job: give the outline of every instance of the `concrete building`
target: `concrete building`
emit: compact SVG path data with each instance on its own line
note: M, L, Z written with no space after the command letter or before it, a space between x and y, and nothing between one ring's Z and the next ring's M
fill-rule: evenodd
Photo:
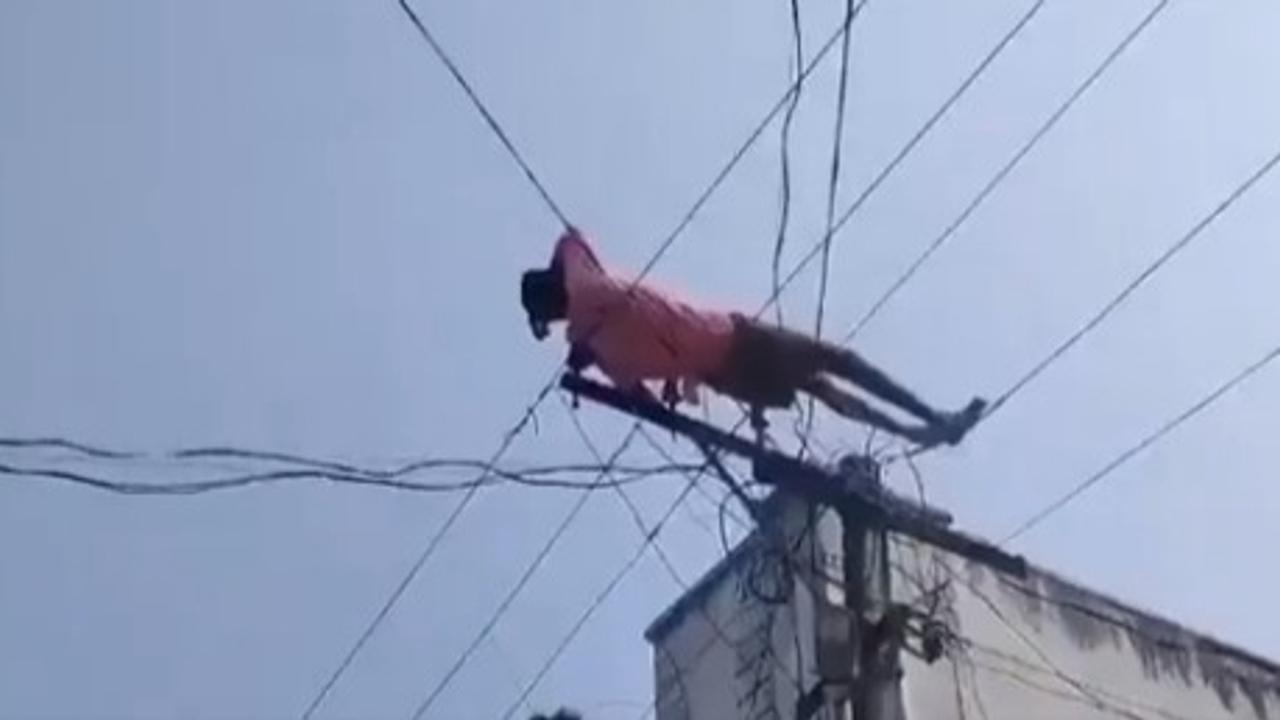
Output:
M884 628L887 670L883 682L849 686L855 662L850 649L851 614L845 607L841 526L834 513L819 513L796 501L774 500L769 503L784 545L755 534L728 555L654 622L646 634L654 649L657 720L697 720L794 718L801 695L818 686L826 696L811 717L840 718L834 698L878 687L886 696L870 717L940 720L1114 720L1280 720L1280 665L1078 585L1028 563L1024 572L1013 572L892 534L874 543L863 584L883 589L879 606L867 606L875 627Z

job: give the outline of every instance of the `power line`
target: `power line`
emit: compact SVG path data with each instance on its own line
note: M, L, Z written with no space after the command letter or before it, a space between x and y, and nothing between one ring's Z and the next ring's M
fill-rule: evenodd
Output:
M822 254L819 291L815 323L815 337L821 340L827 292L832 237L834 230L835 212L841 176L842 145L846 111L851 40L852 34L849 28L865 2L859 5L855 0L846 0L845 9L840 71L838 83L834 133L827 198L825 231L822 243ZM813 403L810 399L809 425L813 423Z
M1072 334L1018 380L992 404L986 414L988 418L1062 357L1081 340L1101 324L1141 286L1197 238L1208 227L1223 214L1241 197L1280 163L1280 152L1276 152L1243 182L1234 188L1212 211L1193 226L1131 281L1080 328Z
M942 104L917 130L907 142L881 170L844 212L834 228L836 234L853 217L950 110L1024 29L1039 12L1047 0L1036 0ZM788 274L779 287L775 289L757 313L757 317L778 301L780 294L821 252L824 243L819 240Z
M335 669L326 680L302 715L303 720L311 718L337 682L345 673L371 637L400 599L479 490L481 484L477 484L465 493L430 539L408 570ZM526 410L522 417L505 435L499 446L486 463L486 467L492 467L499 461L533 416L537 406L550 390L546 388ZM487 475L487 471L479 477Z
M1056 677L1069 686L1099 709L1135 720L1147 720L1143 716L1125 708L1119 708L1099 697L1098 694L1078 679L1061 670L1048 654L1029 636L1015 625L992 599L982 592L972 578L965 577L945 562L937 563L952 579L965 585L969 590L1007 630L1036 655L1046 668Z
M629 292L635 288L684 231L696 215L755 143L764 131L786 104L791 95L798 92L801 82L816 68L843 32L837 32L831 37L799 75L794 83L775 104L741 145L664 240L630 285ZM447 675L442 686L437 687L415 714L418 718L466 661L464 656L460 664ZM552 375L531 407L536 408L554 386L561 365ZM630 432L635 433L640 427L637 421ZM589 335L598 330L596 326Z
M524 572L470 643L455 660L448 670L414 712L414 719L422 717L445 691L510 608L514 601L541 567L563 534L576 519L585 505L590 493L583 492L540 551L526 568ZM607 460L599 453L570 407L562 398L565 408L575 428L599 463L600 473L596 479L597 487L613 486L620 491L612 477L611 470L622 453L642 430L638 425L629 432L611 458ZM623 491L621 495L633 513L639 513Z
M1110 715L1123 718L1145 720L1144 717L1115 704L1092 699L1086 696L1082 696L1077 692L1070 692L1051 687L1018 672L976 660L970 660L969 664L974 668L1009 679L1032 691L1060 699L1078 703Z
M779 221L771 266L771 277L774 290L778 290L780 282L780 268L790 216L791 194L790 151L790 133L794 118L803 90L803 82L801 71L804 65L803 38L802 26L799 9L799 0L790 0L791 22L795 53L794 66L796 91L792 93L786 109L780 135L780 164L781 204ZM783 322L783 310L780 302L777 307L777 321L780 326ZM844 28L843 32L847 34L848 29Z
M658 541L658 535L675 510L687 499L690 490L697 486L707 467L717 465L719 472L727 472L711 458L700 470L685 473L688 480L685 488L661 520L651 528L647 527L638 507L622 487L615 488L642 537L642 543L635 554L583 614L550 655L537 675L529 684L516 702L509 707L504 719L509 718L527 699L573 641L594 613L616 588L624 577L631 572L646 549L652 548L671 579L686 593L691 589ZM714 638L711 644L717 641L732 648L732 641L724 627L702 607L698 611L713 630ZM804 691L800 680L770 650L769 659L796 686L798 693ZM600 459L599 450L577 418L571 414L578 433L591 454ZM641 426L640 434L663 459L672 458ZM565 409L572 414L572 408Z
M1006 405L1068 352L1085 337L1099 326L1150 278L1204 232L1214 222L1280 163L1280 151L1269 158L1243 182L1234 188L1213 210L1203 217L1123 288L1092 317L1016 381L989 406L982 418L983 423ZM911 459L930 451L932 447L921 447L904 452L895 459Z
M0 463L0 475L19 478L53 480L124 495L139 496L187 496L264 485L313 480L332 483L426 493L439 493L465 491L480 486L508 483L537 488L593 490L632 484L657 475L693 469L692 465L638 468L615 468L612 473L617 478L605 483L592 483L545 476L591 472L599 473L605 466L577 465L551 466L512 470L495 468L478 479L452 482L428 482L310 469L291 469L249 473L196 481L154 483L117 480L101 476L49 467L27 467ZM482 465L481 461L442 461L436 465L440 468L473 470Z
M822 335L828 287L831 245L834 228L836 204L840 185L843 136L847 102L851 37L850 26L862 7L856 0L846 0L845 7L840 69L836 95L836 108L826 206L825 230L822 242L821 267L813 336L820 341ZM808 400L800 453L802 458L807 450L815 419L815 400L811 395Z
M856 198L833 226L828 223L828 228L821 241L815 244L788 274L781 284L775 282L771 294L754 315L758 319L773 304L780 301L781 294L820 253L825 255L834 236L865 204L951 109L958 102L1041 10L1047 0L1036 0L1015 22L935 111L924 122ZM805 437L809 435L813 416L813 404L811 399L808 406Z
M490 467L481 460L456 458L421 458L389 467L363 466L348 462L269 450L248 449L226 446L205 446L177 449L155 454L89 446L58 438L26 438L0 437L0 449L67 449L94 460L131 461L182 461L212 459L233 459L295 466L288 474L275 477L268 473L256 473L188 483L143 483L120 481L94 476L82 484L98 485L128 493L136 488L139 494L147 494L153 489L163 493L168 488L179 488L175 492L201 491L206 485L213 489L280 479L326 479L335 475L336 481L383 485L410 490L450 490L470 486L476 482L438 483L383 482L406 478L427 471L474 470L488 471L493 477L486 484L495 484L500 481L549 487L584 487L589 484L536 480L545 475L598 473L603 466L589 463L567 463L509 468ZM627 476L647 477L664 473L697 469L698 465L693 463L676 463L670 466L614 465L611 472ZM28 468L22 471L39 475L45 468ZM240 477L259 478L263 480L236 480Z
M423 23L406 0L398 0L399 6L450 73L526 177L540 195L544 202L564 227L571 227L569 220L519 151L511 141L503 128L476 93L455 62Z
M955 105L1040 12L1047 0L1035 0L966 77L880 171L841 216L831 232L832 237L854 216ZM757 320L775 303L779 301L781 294L822 250L825 243L821 241L813 246L788 274L780 285L776 283L768 298L755 312L754 316ZM842 33L838 32L828 40L815 61L828 51ZM742 425L741 421L735 426L734 431Z
M416 708L412 717L416 720L424 716L426 712L444 692L472 655L489 635L544 562L564 534L580 514L590 496L590 492L583 491L540 550L479 631L424 700ZM610 468L627 449L635 437L636 432L630 432L610 457L597 477L597 483L605 482L609 476Z
M488 473L487 469L454 507L418 557L333 672L326 680L302 716L304 720L312 716L401 597L468 506ZM454 62L412 9L404 0L399 0L399 5L469 97L491 128L560 221L567 226L566 218L494 117L480 99ZM792 86L764 117L662 243L632 284L632 290L671 246L780 111L796 88ZM501 443L485 465L488 469L497 463L534 417L537 408L552 390L561 365L544 385L519 419L505 434ZM46 439L37 441L48 447L60 447L90 454L99 454L96 448L62 439ZM837 31L825 44L802 74L802 78L810 73L826 55L840 35Z
M57 449L66 450L96 458L105 459L126 459L140 457L137 453L126 452L102 448L63 438L54 437L34 438L25 438L3 437L0 441L0 448L23 449Z
M971 201L954 221L945 228L886 290L864 315L852 326L842 343L847 345L917 273L958 229L1056 125L1060 120L1149 26L1169 4L1169 0L1159 0L1148 12L1108 54L1103 60L996 173Z
M1059 510L1090 488L1104 479L1182 424L1206 409L1224 395L1272 362L1280 355L1280 346L1277 346L1233 376L1185 410L1162 425L1135 445L1121 453L1099 470L1020 525L1000 542L1002 546L1021 536Z
M1021 656L980 643L968 637L953 633L950 637L964 649L975 651L1006 664L1037 675L1060 679L1052 669L1035 663ZM1188 720L1188 718L1127 696L1118 691L1078 681L1099 699L1112 702L1113 707L1105 710L1113 710L1118 708L1117 703L1126 703L1138 710L1151 713L1172 720ZM970 665L1013 679L1014 675L1023 680L1031 680L1010 670L986 664L976 664L970 658ZM1092 705L1097 708L1094 700L1082 697L1077 693L1069 693L1061 692L1061 698ZM1037 684L1037 687L1049 693L1056 694L1060 692Z
M680 574L656 537L649 545L672 580L683 592L691 592L691 586ZM649 536L649 530L638 507L623 487L615 485L614 489L628 511L643 540ZM699 606L695 610L709 625L718 639L727 646L731 646L732 642L724 629L706 609ZM585 429L574 414L574 425L592 457L601 460L601 454ZM640 435L662 459L674 462L674 458L641 426ZM689 484L698 487L706 469L706 464L701 469L686 471L685 476ZM785 674L789 676L799 692L803 693L804 689L798 679L772 655L770 655L775 665Z
M513 717L528 697L541 682L560 657L595 613L634 569L647 550L692 490L694 483L688 483L650 530L644 541L587 607L543 664L530 682L526 685L519 698L511 704L503 716L503 720L508 720Z
M381 624L470 503L479 485L462 497L384 604L333 673L326 681L303 715L303 720L309 720L337 681L346 671L372 635ZM795 89L793 84L765 116L668 235L630 286L631 292L672 245L767 127L781 110ZM520 419L507 433L490 460L491 465L500 460L514 440L527 425L538 407L552 391L563 362L556 369L537 394ZM434 49L440 48L433 37L404 1L400 0L401 6ZM801 76L805 76L814 69L841 35L837 32L818 53ZM450 65L450 70L461 82L461 74L455 65ZM448 57L437 50L442 59ZM510 145L509 140L504 140L504 145Z

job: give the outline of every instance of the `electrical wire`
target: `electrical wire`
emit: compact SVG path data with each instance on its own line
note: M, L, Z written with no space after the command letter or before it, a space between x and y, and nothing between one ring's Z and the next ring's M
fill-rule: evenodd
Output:
M650 530L644 541L587 607L540 668L533 679L526 685L520 696L513 702L502 716L503 720L510 720L523 704L528 697L540 684L550 670L594 614L617 589L625 578L632 572L649 547L692 490L694 483L688 483Z
M661 643L656 644L660 653L666 653L681 685L684 685L683 676L695 671L713 648L717 647L720 643L718 637L710 637L703 643L693 655L688 667L681 669L673 657ZM737 623L752 607L745 603L738 603L727 620L729 624ZM645 711L637 720L647 720L654 715L657 709L659 698L655 693L655 698L650 702Z
M460 500L397 586L332 674L325 682L302 716L302 720L309 720L339 679L345 673L368 640L385 619L474 497L478 486ZM796 88L794 83L765 115L659 246L629 287L628 294L632 293L641 281L680 236L785 105ZM506 434L490 460L489 465L496 464L534 416L537 408L551 392L565 363L561 363L551 374L519 420ZM834 45L842 33L836 31L806 67L803 78L813 71ZM440 47L410 7L400 0L401 5L415 25L439 55ZM462 77L455 64L447 63L456 80ZM469 97L480 106L473 92L468 92ZM599 327L598 323L587 335L592 335ZM610 310L606 310L601 323L607 318ZM486 121L493 116L486 112ZM508 138L503 145L511 145Z
M417 708L412 716L416 719L422 717L443 694L498 623L527 584L540 568L563 534L577 517L584 506L589 493L584 492L541 551L529 564L519 580L470 643L455 660L446 673ZM611 474L611 469L620 455L617 451L607 462L596 447L567 400L561 395L562 404L576 431L601 468L597 481L600 488L610 484L616 490L642 532L642 536L647 536L647 530L635 504L622 488L617 485ZM653 546L674 580L684 588L688 588L656 541ZM622 447L629 446L637 435L643 434L643 426L635 426L624 439Z
M334 670L326 679L301 716L305 720L311 718L339 680L346 672L372 636L382 624L445 537L474 498L481 486L478 481L488 475L487 469L477 479L477 483L463 495L417 557ZM537 407L551 388L549 384L526 409L522 417L504 436L498 447L486 463L486 467L491 468L497 464L534 415Z
M544 562L564 534L578 517L592 493L582 492L540 550L476 635L426 697L417 707L412 716L414 720L424 717L426 712L443 693L466 664L471 656L483 643ZM603 467L596 480L599 484L607 481L611 467L628 448L636 436L636 432L629 432Z
M1224 395L1274 361L1280 354L1280 345L1266 352L1262 357L1231 377L1185 410L1163 424L1136 444L1122 452L1096 472L1019 525L999 543L1005 545L1020 537L1061 509L1076 498L1103 480L1184 423L1208 408Z
M1147 719L1133 712L1110 703L1102 703L1076 693L1054 688L1016 672L987 663L976 660L970 660L973 666L986 672L1001 676L1016 682L1029 689L1052 697L1082 704L1107 714L1132 720L1136 718Z
M1082 340L1098 328L1141 287L1195 240L1280 163L1280 150L1265 161L1211 210L1149 264L1079 328L1057 345L1044 357L1013 383L989 405L980 420L984 422L1005 406L1061 359ZM892 459L891 463L901 459L911 459L932 450L932 445L908 450Z
M430 540L418 558L333 673L326 681L303 715L310 718L403 594L473 498L481 484L477 482L470 492L463 497ZM800 84L828 53L843 33L838 30L822 47L792 86L765 116L659 247L636 281L640 280L675 241L763 132L799 88ZM558 368L507 434L486 465L494 466L535 416L536 409L551 391L558 373ZM402 2L402 7L428 42L439 55L442 49L412 10ZM904 157L961 93L958 92L926 125L900 155ZM455 64L450 61L445 63L478 108L483 107ZM482 114L493 129L500 130L491 113L484 110ZM512 152L513 156L530 177L532 172L519 154ZM514 147L503 131L499 136L510 152ZM883 172L880 181L901 161L901 156ZM563 219L563 215L554 202L549 202L557 217ZM538 181L539 192L549 199L544 187Z
M1057 693L1064 699L1085 703L1099 709L1117 714L1118 703L1126 703L1136 709L1154 714L1170 720L1189 720L1189 718L1127 696L1122 693L1093 685L1085 685L1092 694L1111 707L1099 708L1093 699L1083 697L1078 693L1068 693L1040 686L1047 691ZM987 646L972 639L956 634L950 639L964 651L973 651L1030 673L1060 680L1053 669L1032 662L1020 656ZM969 661L971 668L980 667L985 670L1013 679L1015 675L1024 681L1030 679L1007 668L1001 668L985 663L978 663L970 656ZM976 688L977 683L976 674L972 681Z
M779 292L781 263L790 216L791 194L790 149L790 133L796 111L803 92L803 82L801 71L804 65L803 36L799 7L799 0L790 0L791 22L794 45L794 82L796 90L790 97L783 120L780 136L780 168L781 202L780 214L771 267L771 276L774 292ZM781 326L784 321L782 303L776 305L776 321ZM847 35L849 28L843 27L842 32Z
M844 31L842 39L841 61L837 93L835 123L827 198L825 231L822 243L820 281L814 335L816 339L821 340L827 294L832 236L834 232L835 213L841 176L842 146L847 102L850 54L852 33L850 28L854 19L865 3L859 4L852 0L845 0ZM809 425L812 426L813 406L810 400Z
M1025 646L1032 651L1043 664L1058 679L1069 686L1099 709L1109 711L1132 720L1148 720L1144 716L1124 708L1118 708L1104 700L1095 692L1081 681L1063 671L1039 645L1013 623L994 601L981 590L971 578L965 577L943 561L940 566L953 580L966 586L971 593L987 608L991 615Z
M981 687L977 675L977 669L972 658L966 655L965 657L968 673L968 678L972 696L976 707L982 720L990 720L986 704L982 696Z
M1002 183L1021 162L1049 133L1075 104L1097 81L1169 5L1169 0L1159 0L1107 55L1102 61L995 174L962 211L890 285L871 307L852 327L841 343L848 344L918 272Z
M837 86L835 120L826 206L825 227L822 245L819 287L814 327L814 339L821 341L828 289L831 245L834 228L836 204L840 185L843 138L847 103L850 53L852 33L849 28L862 6L854 0L845 0L844 29L841 45L841 60ZM815 398L811 396L807 400L805 420L798 457L803 459L807 453L816 416Z
M398 0L398 5L452 76L498 139L551 211L565 228L573 227L567 217L522 155L509 138L506 132L474 90L469 82L461 72L456 63L438 41L406 0Z
M702 473L686 474L688 481L683 490L656 524L647 530L637 508L628 500L628 507L633 513L633 519L645 538L633 555L583 613L547 659L538 673L503 716L503 720L509 720L541 682L592 616L634 568L647 549L652 546L672 577L687 593L689 586L681 577L657 543L658 536L675 511L688 497L692 488L698 483ZM699 608L700 612L712 628L715 636L698 654L699 658L718 642L732 648L732 641L727 632L706 610ZM728 485L739 486L716 456L708 451L707 466L715 469ZM789 679L799 692L803 693L803 687L798 677L770 650L769 658ZM664 457L670 457L655 441L652 448ZM583 428L583 437L590 447L594 448ZM642 717L647 717L654 711L651 706Z
M1280 163L1280 150L1257 168L1245 181L1238 185L1209 213L1201 219L1146 267L1084 324L1062 342L996 399L986 411L985 416L990 417L1061 358L1086 336L1097 328L1139 288L1196 239L1215 221Z
M649 545L674 583L684 592L691 592L691 586L680 574L660 543L656 538ZM615 490L628 511L643 540L649 536L649 530L638 507L622 487L615 485ZM695 610L708 624L712 629L714 634L728 647L732 647L732 642L725 630L703 606L697 606ZM577 430L592 457L599 459L601 455L597 447L570 408L565 409L570 412ZM674 463L674 459L642 426L640 436L647 441L651 448L661 458ZM774 665L789 677L798 692L803 692L803 688L798 678L784 665L776 657L771 655ZM688 482L697 488L705 472L691 471L684 474Z
M100 459L131 459L139 456L138 454L97 447L68 439L55 437L31 438L1 437L0 442L0 448L19 449L57 449L69 451Z
M376 630L385 619L468 506L483 483L485 471L451 511L403 577L335 669L325 681L302 715L303 720L311 718ZM567 218L550 195L457 66L405 0L399 0L400 7L466 93L477 109L562 224L569 226ZM796 91L793 84L767 113L664 240L632 284L632 290L654 266L686 228ZM492 467L498 463L514 441L536 417L536 410L553 388L563 363L551 375L518 420L507 432L485 467ZM836 31L801 74L801 80L812 72L835 44L842 33ZM67 440L45 439L44 444L93 454L96 449Z
M23 467L0 462L0 475L20 478L54 480L124 495L139 496L188 496L255 486L309 480L414 492L433 493L468 491L478 486L509 483L538 488L594 490L635 483L654 476L689 469L694 466L627 468L613 471L619 476L605 483L592 483L541 476L602 471L604 466L551 466L518 470L493 469L475 480L452 482L426 482L313 469L294 469L249 473L196 481L161 483L148 483L116 480L95 475L48 467ZM437 467L473 469L483 464L478 461L442 461Z
M834 233L838 233L860 210L868 200L898 168L903 162L988 69L1039 12L1047 0L1037 0L1018 19L979 63L879 172L840 217L834 228ZM824 244L821 240L814 244L786 276L780 286L773 291L757 313L757 317L778 301L781 294L800 273L821 253Z

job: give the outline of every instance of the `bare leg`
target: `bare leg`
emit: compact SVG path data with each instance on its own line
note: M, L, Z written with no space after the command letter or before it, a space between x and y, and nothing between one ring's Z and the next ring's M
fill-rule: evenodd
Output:
M816 343L815 351L821 355L824 369L847 380L875 396L900 408L930 425L940 425L946 420L946 414L929 406L896 381L853 351L823 343Z
M765 446L766 432L768 424L764 414L764 408L760 405L751 405L749 411L750 423L753 430L755 432L757 445L761 448Z
M935 441L936 432L931 431L931 426L906 426L872 407L860 399L842 390L824 376L816 376L805 384L802 389L821 401L837 413L847 418L861 422L920 444L929 444Z

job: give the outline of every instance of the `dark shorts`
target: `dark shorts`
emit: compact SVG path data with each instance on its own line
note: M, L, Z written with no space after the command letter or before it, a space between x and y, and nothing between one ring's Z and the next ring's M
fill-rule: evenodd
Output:
M721 372L708 383L717 391L749 404L773 408L788 408L795 402L797 391L822 371L821 353L818 344L810 337L787 329L771 326L735 313L732 317L734 330L730 353Z

